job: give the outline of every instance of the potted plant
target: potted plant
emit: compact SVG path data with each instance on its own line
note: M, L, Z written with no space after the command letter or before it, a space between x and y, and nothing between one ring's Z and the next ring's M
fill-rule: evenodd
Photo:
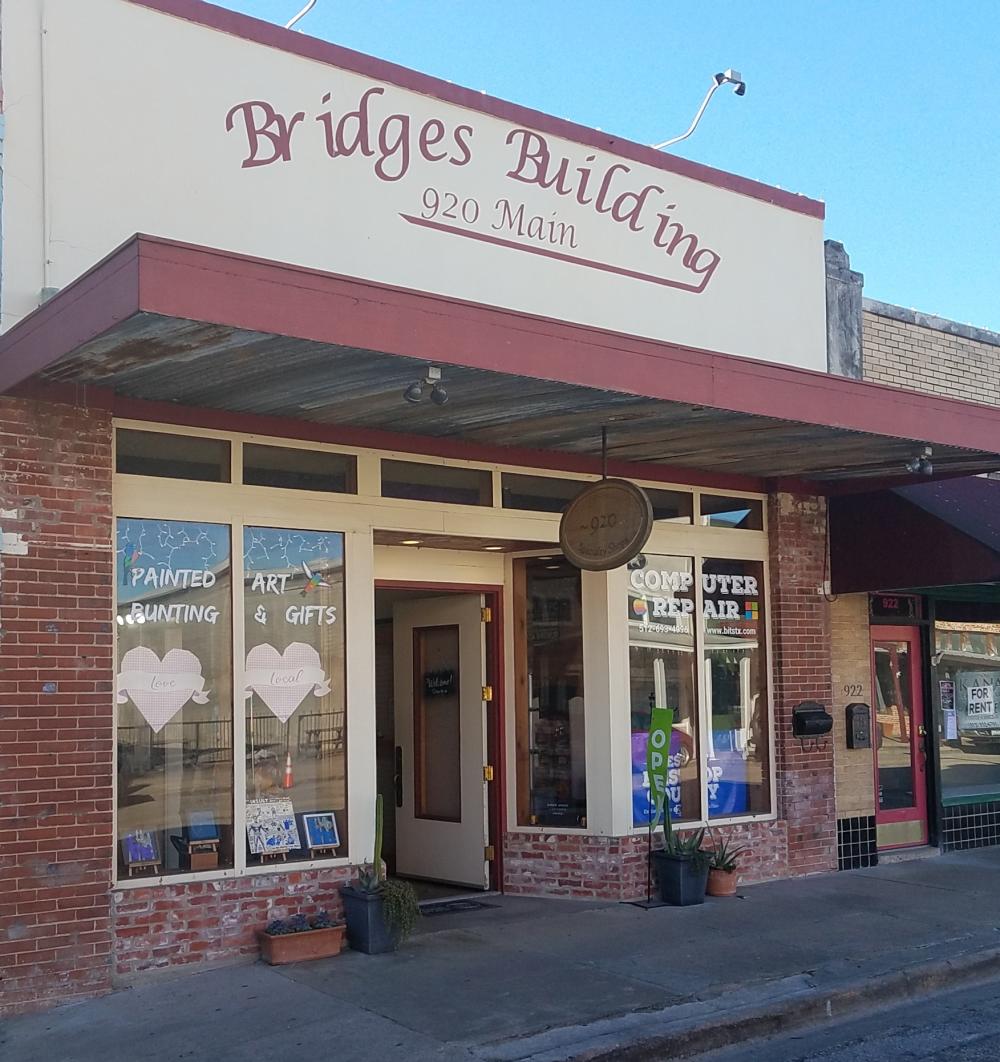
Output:
M368 954L377 954L395 950L413 929L420 915L416 894L409 883L386 879L381 858L383 810L382 795L376 797L376 831L373 863L364 865L359 874L357 884L345 886L341 889L344 904L348 942L351 947Z
M258 935L263 959L272 965L336 956L341 951L345 929L344 923L334 921L324 910L311 919L301 914L285 919L273 919Z
M650 853L654 863L661 900L667 904L684 906L704 903L711 853L701 848L706 830L702 827L684 838L673 831L668 810L664 822L664 848Z
M729 897L735 895L738 879L737 868L739 855L745 850L747 846L732 846L724 839L719 841L711 852L710 865L707 884L707 895L718 897Z

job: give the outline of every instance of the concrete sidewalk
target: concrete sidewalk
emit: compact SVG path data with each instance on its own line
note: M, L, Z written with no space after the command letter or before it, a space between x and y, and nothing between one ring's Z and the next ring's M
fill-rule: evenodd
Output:
M874 869L746 887L738 899L708 900L703 907L646 910L619 904L485 897L495 908L425 918L418 933L395 955L370 957L347 951L338 958L276 969L260 964L153 978L102 999L7 1021L0 1029L0 1057L11 1062L66 1062L141 1057L152 1062L189 1058L309 1060L530 1060L544 1062L580 1057L651 1058L680 1054L775 1028L811 1014L821 1016L996 972L1000 967L1000 848L887 864Z

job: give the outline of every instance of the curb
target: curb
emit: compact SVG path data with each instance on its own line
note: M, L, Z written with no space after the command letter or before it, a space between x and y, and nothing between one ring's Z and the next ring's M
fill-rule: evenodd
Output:
M830 988L804 987L763 1004L720 1009L717 1001L703 1001L702 1007L711 1011L696 1018L671 1018L671 1012L690 1008L674 1006L646 1015L646 1026L659 1027L659 1031L637 1033L637 1013L596 1023L589 1027L590 1035L581 1027L569 1039L570 1030L550 1031L555 1036L538 1049L505 1056L525 1062L662 1062L664 1058L679 1059L772 1036L804 1026L875 1010L904 1000L983 979L1000 972L1000 948L991 948L947 959L924 962L883 976L855 980Z

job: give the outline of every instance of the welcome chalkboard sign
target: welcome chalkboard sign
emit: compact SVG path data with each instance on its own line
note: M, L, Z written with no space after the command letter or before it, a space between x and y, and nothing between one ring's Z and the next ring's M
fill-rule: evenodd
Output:
M454 669L443 669L427 672L424 676L424 692L426 697L440 697L452 695L456 689L456 675Z

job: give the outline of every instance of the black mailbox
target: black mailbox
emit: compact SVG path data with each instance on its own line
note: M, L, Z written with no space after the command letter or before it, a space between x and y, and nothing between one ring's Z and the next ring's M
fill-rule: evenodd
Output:
M820 703L813 701L804 701L793 708L793 736L801 738L816 738L829 734L832 729L833 723L832 717Z
M848 704L846 710L846 744L849 749L871 749L871 717L869 705L859 702Z

